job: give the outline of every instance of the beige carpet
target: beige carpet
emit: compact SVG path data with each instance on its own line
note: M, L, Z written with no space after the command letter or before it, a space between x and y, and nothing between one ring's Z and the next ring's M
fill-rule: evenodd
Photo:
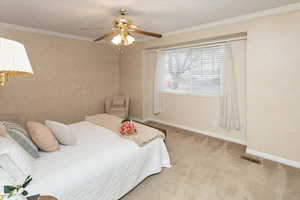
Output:
M170 169L165 169L160 173L147 178L133 190L121 199L124 200L300 200L300 170L295 168L290 167L266 160L262 160L260 165L241 159L240 154L244 152L245 147L243 146L212 138L170 127L168 128L167 145L170 154L173 167Z

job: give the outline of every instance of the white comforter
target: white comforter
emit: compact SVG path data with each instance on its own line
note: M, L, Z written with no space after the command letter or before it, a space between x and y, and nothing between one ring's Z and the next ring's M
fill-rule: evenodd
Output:
M58 200L116 200L120 198L133 188L145 178L150 175L160 172L163 167L170 167L170 162L168 153L165 145L162 139L156 139L142 148L137 146L134 142L124 139L104 128L100 127L88 122L80 122L70 125L75 136L76 135L78 142L77 146L62 146L60 151L52 153L41 153L41 157L34 161L33 180L28 189L31 194L41 193L42 194L52 195L58 198Z

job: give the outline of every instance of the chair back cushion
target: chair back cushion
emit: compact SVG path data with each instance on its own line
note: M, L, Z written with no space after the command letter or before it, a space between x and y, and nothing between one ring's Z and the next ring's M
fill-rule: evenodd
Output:
M113 98L112 102L112 106L124 106L125 104L125 98L120 96L121 97L117 97Z

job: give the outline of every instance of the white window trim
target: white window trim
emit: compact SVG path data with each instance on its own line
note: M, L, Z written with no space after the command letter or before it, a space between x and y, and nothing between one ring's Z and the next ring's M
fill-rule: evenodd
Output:
M168 94L172 95L185 96L193 96L197 97L210 98L220 98L221 94L217 94L213 95L214 94L210 94L206 93L208 94L203 93L199 94L190 92L182 91L180 91L164 89L162 90L160 90L160 94Z

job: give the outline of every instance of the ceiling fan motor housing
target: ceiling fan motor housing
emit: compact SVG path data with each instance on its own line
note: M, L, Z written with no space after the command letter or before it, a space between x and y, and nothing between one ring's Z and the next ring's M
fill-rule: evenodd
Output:
M128 14L128 10L126 9L120 9L119 12L122 16L124 16Z

